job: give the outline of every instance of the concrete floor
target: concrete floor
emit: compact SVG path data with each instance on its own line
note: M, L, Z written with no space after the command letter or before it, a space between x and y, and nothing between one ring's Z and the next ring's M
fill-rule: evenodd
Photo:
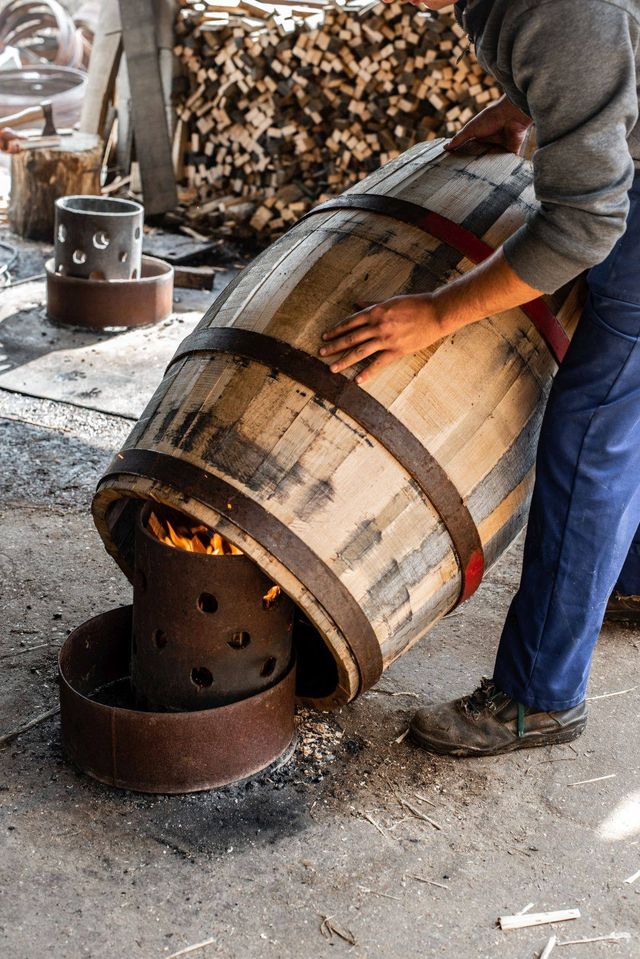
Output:
M640 868L640 634L623 628L605 629L593 663L591 721L586 734L573 745L526 752L497 759L458 761L430 757L399 738L417 701L434 701L468 692L490 670L500 627L518 579L520 544L489 575L478 595L386 673L377 688L334 716L304 715L300 719L301 742L290 766L244 787L182 797L152 797L114 791L86 779L63 761L57 716L40 724L0 750L1 858L0 955L12 959L162 959L188 946L213 938L195 957L354 957L372 959L527 959L540 953L552 930L548 927L503 933L496 928L497 916L516 913L532 902L534 912L578 907L581 919L554 927L560 943L626 932L619 941L557 946L559 959L640 957L640 883L623 882ZM51 399L29 397L27 387L22 394L0 388L0 609L0 736L56 705L56 651L69 630L97 612L130 600L130 588L103 549L88 512L92 489L104 466L132 425L126 418ZM440 830L413 815L399 799L434 819ZM39 315L46 336L58 335Z

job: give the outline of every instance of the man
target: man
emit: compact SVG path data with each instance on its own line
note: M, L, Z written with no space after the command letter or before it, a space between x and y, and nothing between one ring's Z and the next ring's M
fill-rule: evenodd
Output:
M448 144L453 150L474 137L517 150L531 121L536 125L537 148L533 161L538 210L490 259L436 293L397 297L353 315L328 333L322 355L343 354L330 367L337 372L373 356L356 380L363 382L396 358L425 348L462 327L555 290L588 268L589 297L571 347L556 377L542 427L520 588L512 603L501 638L493 676L470 695L444 705L418 710L412 722L412 737L427 749L456 756L490 755L525 747L571 741L586 725L585 695L592 654L610 597L610 609L640 622L640 181L640 135L638 93L640 53L640 0L469 0L456 6L476 49L479 62L501 83L506 95L475 118ZM446 0L426 0L430 9L446 7Z

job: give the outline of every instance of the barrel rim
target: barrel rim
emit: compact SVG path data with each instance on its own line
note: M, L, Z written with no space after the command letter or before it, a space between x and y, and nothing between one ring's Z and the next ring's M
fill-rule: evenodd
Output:
M249 532L245 533L234 521L226 510L221 511L195 498L187 503L182 489L151 476L138 477L117 468L119 453L113 462L113 472L104 475L99 482L92 504L94 522L108 552L131 582L134 574L124 543L127 535L134 532L132 523L127 523L123 535L119 536L116 530L119 517L131 505L136 512L144 503L159 504L181 510L192 517L217 528L223 535L240 548L261 567L263 571L289 595L318 631L335 663L337 678L334 688L321 694L307 693L299 696L299 701L321 710L333 710L353 700L361 692L358 666L350 644L340 626L315 592L299 579L278 556ZM375 639L381 657L379 642Z

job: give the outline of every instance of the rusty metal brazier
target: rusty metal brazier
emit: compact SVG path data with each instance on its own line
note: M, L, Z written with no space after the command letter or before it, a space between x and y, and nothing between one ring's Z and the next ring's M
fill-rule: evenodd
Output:
M70 635L59 654L63 738L69 757L85 772L106 784L151 793L179 793L214 788L244 779L289 756L294 735L295 671L292 638L295 605L248 557L236 550L218 555L179 548L159 539L157 514L148 506L141 509L136 527L134 605L113 610L89 620ZM190 520L169 510L175 528Z

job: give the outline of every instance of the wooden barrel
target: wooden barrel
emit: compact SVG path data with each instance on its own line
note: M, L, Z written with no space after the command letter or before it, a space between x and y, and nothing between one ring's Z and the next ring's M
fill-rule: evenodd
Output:
M451 156L434 142L417 145L333 201L313 211L259 257L225 290L181 347L135 429L100 483L94 503L94 519L107 547L129 576L134 575L133 528L140 500L158 500L216 528L249 555L293 598L309 621L298 633L299 696L324 708L345 703L376 682L382 670L424 636L439 619L475 590L485 569L496 560L524 526L531 491L535 451L545 398L554 372L578 318L581 296L580 285L473 325L415 355L399 360L361 388L353 382L353 371L334 376L318 357L321 334L363 302L376 302L400 293L430 291L469 268L520 227L534 204L529 163L510 155Z

